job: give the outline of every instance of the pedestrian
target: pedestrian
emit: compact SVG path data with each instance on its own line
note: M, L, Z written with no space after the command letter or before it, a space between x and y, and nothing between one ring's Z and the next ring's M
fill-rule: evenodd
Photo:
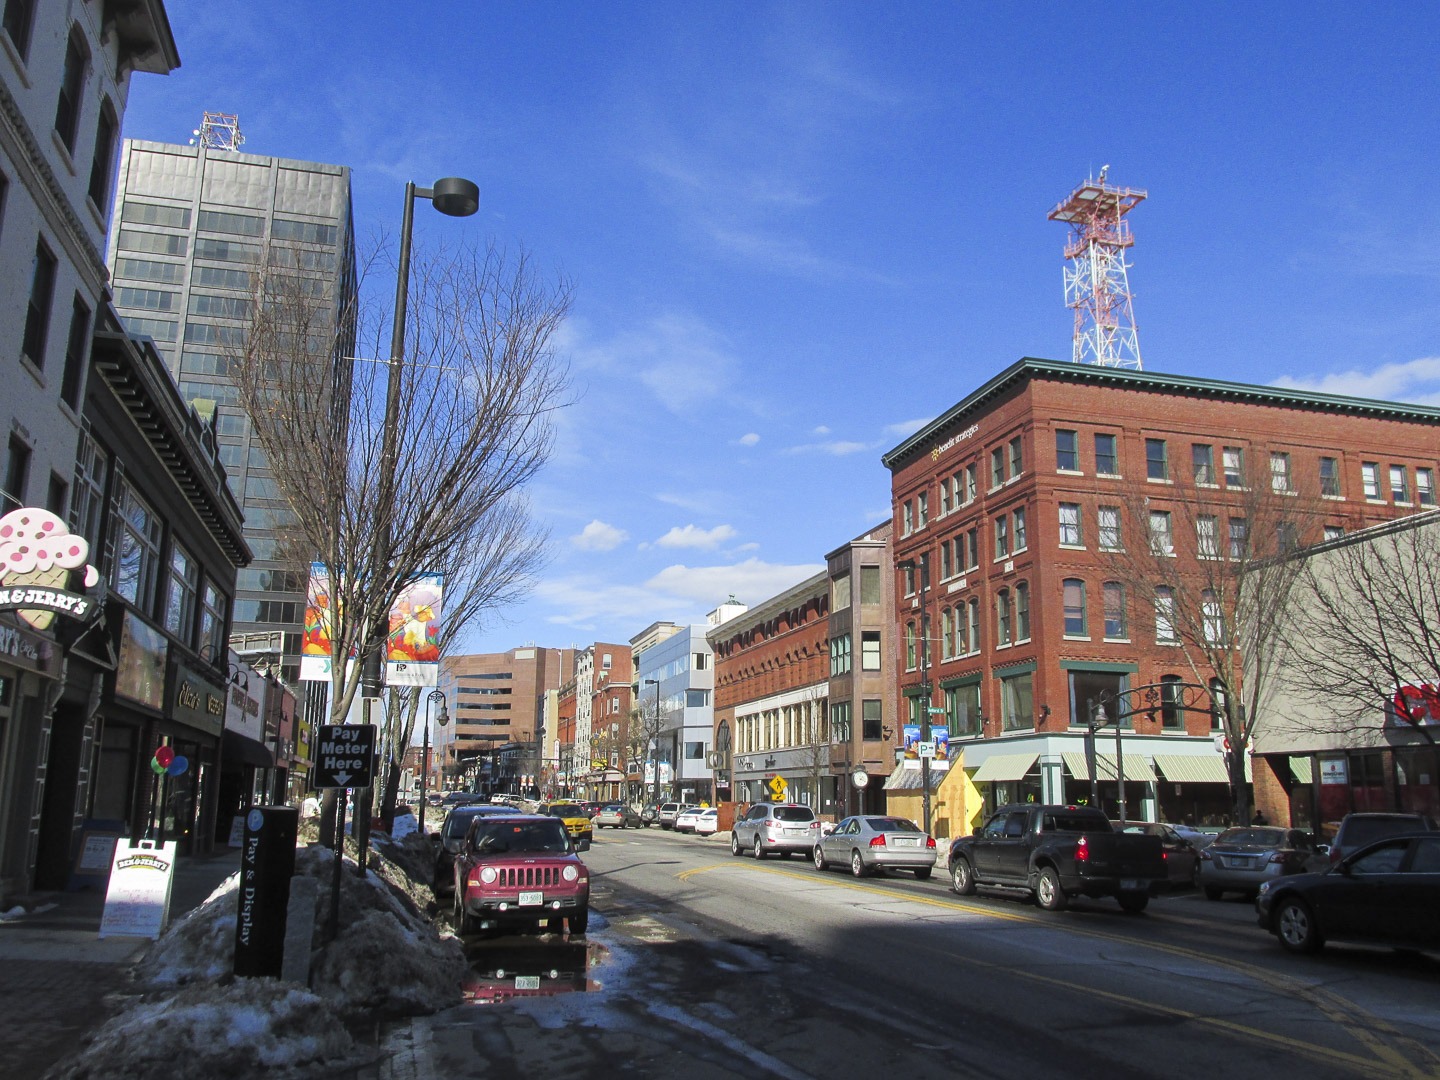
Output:
M1257 808L1253 819L1252 824L1257 825L1264 825L1268 824L1268 820L1260 809Z
M320 803L314 794L309 794L302 800L301 809L301 818L306 821L318 819L320 815Z

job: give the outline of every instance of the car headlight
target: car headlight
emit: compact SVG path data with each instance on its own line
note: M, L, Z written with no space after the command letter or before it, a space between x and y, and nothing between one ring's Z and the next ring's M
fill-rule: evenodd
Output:
M1264 894L1269 891L1274 883L1273 881L1264 881L1259 888L1259 893Z
M481 869L480 874L480 879L483 883L490 884L494 883L498 877L498 872L495 867L486 866Z
M564 880L573 882L579 877L579 871L574 865L568 865L563 868L562 875Z

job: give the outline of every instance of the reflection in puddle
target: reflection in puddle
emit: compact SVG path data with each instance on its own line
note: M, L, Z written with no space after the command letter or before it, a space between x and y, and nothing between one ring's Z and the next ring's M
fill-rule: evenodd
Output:
M471 966L462 983L463 998L469 1004L497 1004L520 997L552 996L563 993L601 990L601 983L588 974L608 957L608 950L599 943L555 942L484 943L469 950Z

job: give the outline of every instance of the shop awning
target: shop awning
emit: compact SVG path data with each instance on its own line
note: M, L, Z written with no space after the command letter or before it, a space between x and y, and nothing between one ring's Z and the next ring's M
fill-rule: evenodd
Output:
M272 751L262 743L232 730L222 731L222 764L237 764L259 768L273 768L275 763Z
M997 755L986 759L979 767L971 779L975 782L1006 782L1019 780L1028 774L1038 758L1038 751L1023 754Z
M1293 756L1288 759L1292 773L1298 782L1304 784L1309 784L1313 782L1312 760L1308 757L1299 757Z
M1203 755L1154 755L1154 763L1168 781L1179 783L1190 782L1228 784L1229 780L1221 755L1211 752Z
M1123 768L1126 781L1156 782L1157 778L1149 761L1144 756L1125 754L1123 758ZM1067 752L1062 754L1065 766L1073 778L1086 781L1091 779L1084 752ZM1096 770L1100 781L1115 781L1117 777L1116 755L1096 752Z
M922 771L920 766L907 764L893 772L886 780L882 790L919 790L922 786ZM937 777L932 773L932 787L936 786Z

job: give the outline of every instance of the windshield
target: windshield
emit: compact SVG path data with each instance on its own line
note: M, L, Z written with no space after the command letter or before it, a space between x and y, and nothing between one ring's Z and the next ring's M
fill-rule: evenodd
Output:
M1353 818L1344 824L1344 843L1353 849L1366 846L1378 840L1424 830L1423 818Z
M1248 845L1271 847L1284 847L1286 838L1284 830L1273 828L1240 827L1227 830L1217 838L1216 843Z
M517 822L503 819L477 821L472 838L476 850L482 853L525 852L563 853L570 849L565 829L559 822L545 821L529 821Z
M876 832L921 832L914 822L904 819L889 817L883 818L869 818L865 819L869 828Z
M814 820L814 813L809 807L801 807L781 806L774 809L773 815L776 820L795 822L809 822Z
M587 816L584 808L578 805L553 805L548 808L547 813L551 816L559 818L574 818Z
M1105 833L1113 831L1107 818L1101 813L1048 813L1043 816L1042 831L1047 832Z

